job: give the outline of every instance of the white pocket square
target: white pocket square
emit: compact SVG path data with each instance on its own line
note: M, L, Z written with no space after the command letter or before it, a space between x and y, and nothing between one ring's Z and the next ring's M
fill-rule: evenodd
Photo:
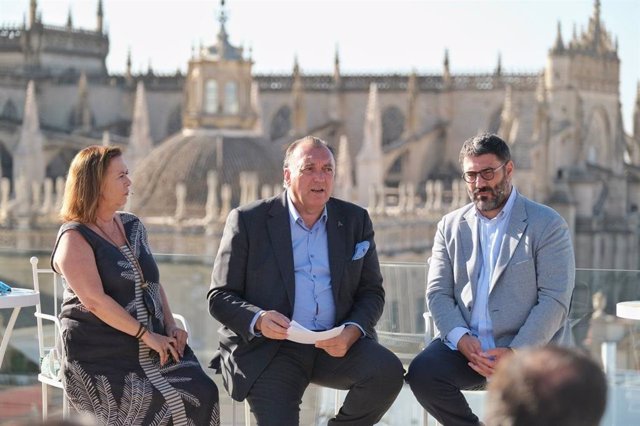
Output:
M352 259L353 260L357 260L363 257L367 252L370 246L370 245L369 241L363 241L356 244L354 253Z

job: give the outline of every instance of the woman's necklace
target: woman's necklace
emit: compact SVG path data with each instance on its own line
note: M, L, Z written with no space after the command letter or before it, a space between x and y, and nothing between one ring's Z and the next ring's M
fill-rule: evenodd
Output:
M135 256L135 254L124 232L117 222L114 216L113 222L120 234L124 240L124 244L122 246L117 244L112 238L96 221L95 224L113 245L119 249L124 245L126 245L130 252L131 256L131 262L138 271L140 275L142 284L141 285L143 289L146 289L148 285L144 279L144 275L140 264L138 260ZM125 257L130 258L126 254Z
M107 238L114 246L119 248L122 245L117 244L112 237L111 234L107 233L98 223L96 219L95 224L98 228ZM113 221L113 223L116 227L119 231L120 229L116 220L114 216ZM126 237L125 240L126 242Z

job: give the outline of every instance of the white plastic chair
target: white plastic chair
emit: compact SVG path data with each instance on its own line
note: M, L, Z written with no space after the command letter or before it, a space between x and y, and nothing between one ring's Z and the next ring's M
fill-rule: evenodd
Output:
M50 268L38 268L38 258L34 256L29 259L32 267L34 289L42 294L40 287L40 275L48 275L52 282L53 298L53 314L46 314L41 311L41 304L37 303L35 315L37 324L39 355L41 371L38 375L38 379L42 384L42 412L43 420L47 420L48 410L48 386L54 387L63 391L63 418L69 418L69 404L62 381L62 373L54 374L53 358L57 357L61 361L65 358L64 347L61 343L62 339L60 322L58 318L63 288L61 276ZM190 335L190 327L184 316L174 313L173 318ZM44 320L52 323L49 327L53 327L54 333L52 338L46 337L44 331L45 327ZM49 372L42 372L43 368L48 361Z
M62 288L61 277L50 268L38 268L38 258L34 256L29 259L32 266L33 282L34 289L40 293L40 300L36 307L35 317L36 317L40 366L41 370L38 375L38 379L42 384L42 412L43 420L46 420L48 413L48 388L49 386L63 390L63 418L67 418L69 414L69 406L67 397L64 391L61 374L55 374L54 367L54 358L57 356L61 360L65 357L63 345L56 345L61 339L61 332L60 323L58 317L58 312L61 300ZM52 284L53 300L53 314L47 314L43 313L41 308L42 294L40 283L40 275L48 275L48 278ZM45 327L54 329L53 338L45 337L44 331ZM45 374L42 370L45 362L49 362L49 374ZM46 327L44 321L51 323ZM58 354L58 349L62 352Z

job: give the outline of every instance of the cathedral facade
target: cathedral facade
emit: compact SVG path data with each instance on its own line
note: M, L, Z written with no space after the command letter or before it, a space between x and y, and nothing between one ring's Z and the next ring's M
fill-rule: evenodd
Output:
M444 52L441 73L359 74L343 73L336 53L332 73L306 75L296 59L291 74L257 74L252 71L252 56L230 42L225 11L221 6L216 43L193 52L186 74L158 75L151 68L145 73L132 75L130 61L123 75L110 74L104 63L109 50L109 35L103 29L103 6L98 0L95 31L75 29L70 16L65 28L46 25L38 11L37 0L31 0L28 21L23 26L0 28L0 220L5 228L51 226L70 159L85 145L109 143L123 146L133 173L135 192L129 208L162 229L201 230L216 234L229 208L280 191L283 149L290 141L309 133L327 140L337 151L336 194L369 208L378 227L430 229L428 233L410 233L402 238L428 235L440 215L468 200L460 178L459 151L464 140L480 131L499 133L512 146L518 191L559 211L572 228L578 267L637 269L640 265L638 206L640 205L640 91L636 98L632 136L625 134L621 116L618 47L600 18L599 0L584 31L564 41L560 29L538 74L515 74L504 71L499 60L494 71L470 76L450 73L449 52ZM429 248L429 244L416 240L414 247Z

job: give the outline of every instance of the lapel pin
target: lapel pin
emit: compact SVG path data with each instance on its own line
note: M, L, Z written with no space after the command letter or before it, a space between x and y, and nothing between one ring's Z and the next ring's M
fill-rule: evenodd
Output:
M338 227L344 226L343 225L341 221L338 221L337 224Z

